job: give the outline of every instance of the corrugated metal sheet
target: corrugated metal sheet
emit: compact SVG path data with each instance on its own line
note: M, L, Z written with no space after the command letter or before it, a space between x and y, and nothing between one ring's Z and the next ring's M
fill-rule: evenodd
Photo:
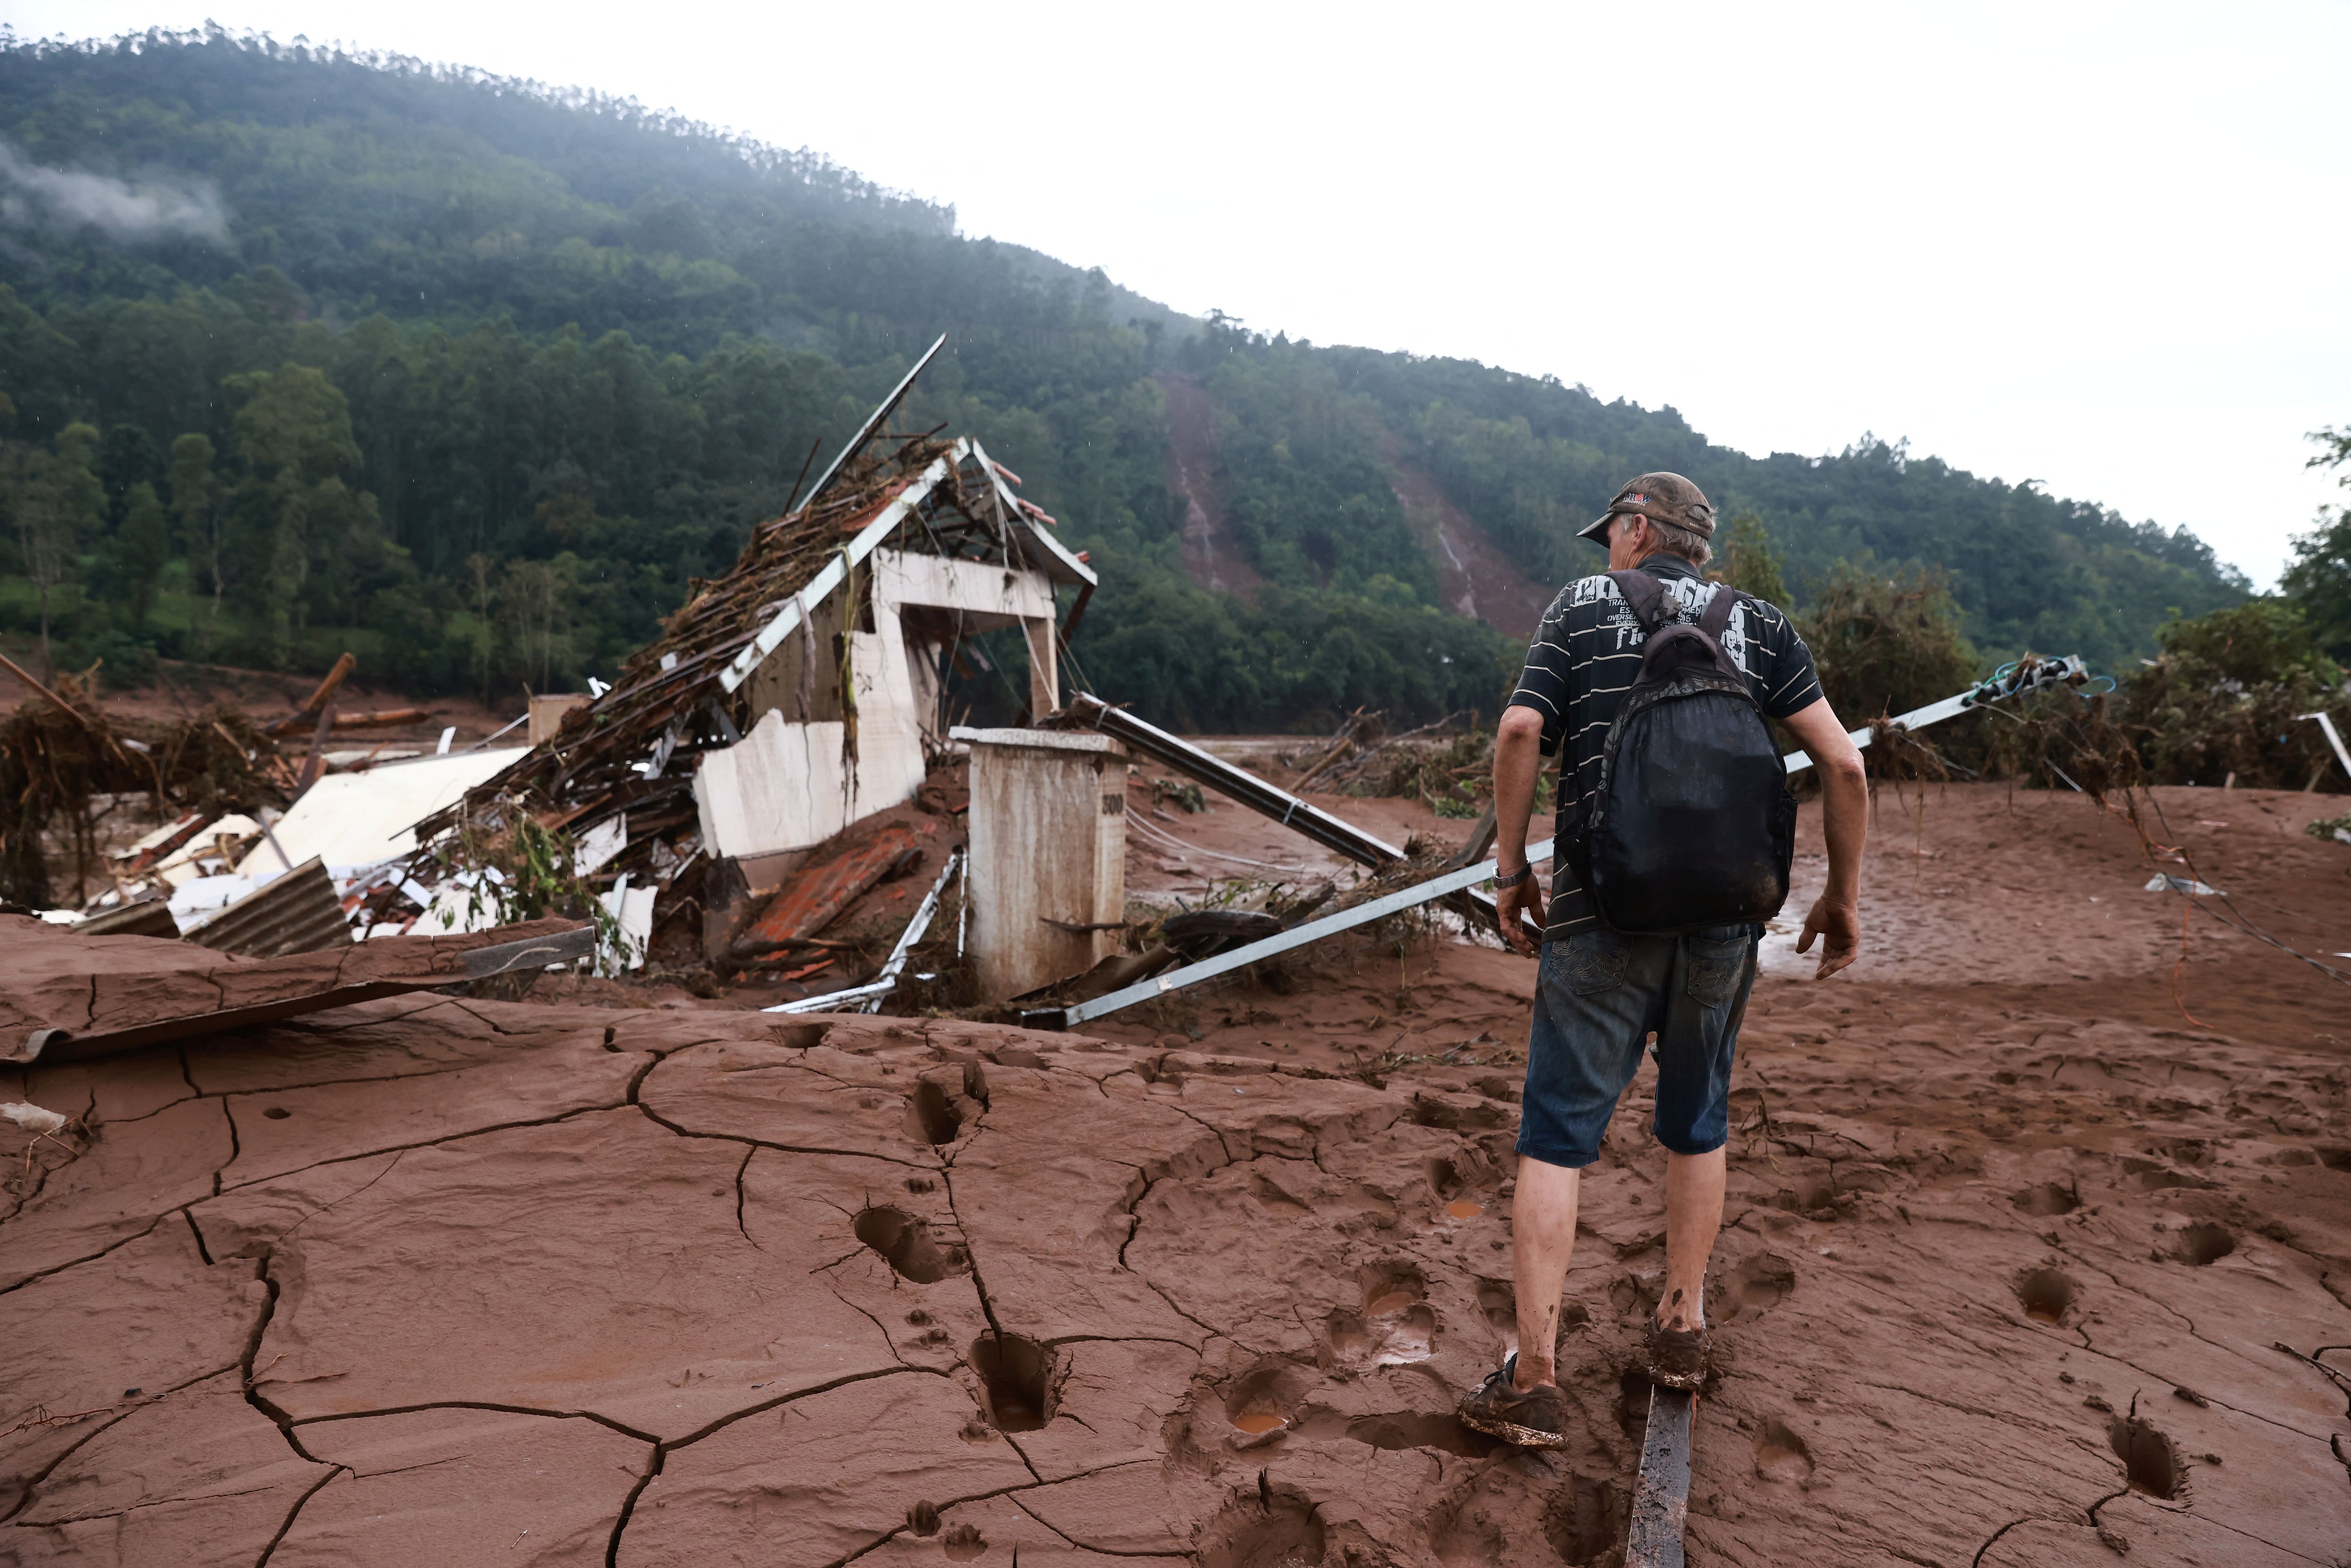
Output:
M166 899L153 898L115 907L80 922L74 929L86 936L137 936L175 939L181 935Z
M351 945L353 938L336 886L322 860L315 856L236 902L186 934L186 939L216 950L245 956L269 957Z

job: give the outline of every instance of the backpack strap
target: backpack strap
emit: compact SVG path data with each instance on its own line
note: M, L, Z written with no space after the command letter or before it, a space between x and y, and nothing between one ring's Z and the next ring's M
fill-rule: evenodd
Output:
M1632 611L1645 635L1654 634L1665 619L1663 586L1656 577L1636 569L1613 571L1606 574L1617 586L1622 596Z
M1698 628L1719 645L1727 632L1730 617L1742 595L1725 582L1718 585L1715 594L1698 621Z

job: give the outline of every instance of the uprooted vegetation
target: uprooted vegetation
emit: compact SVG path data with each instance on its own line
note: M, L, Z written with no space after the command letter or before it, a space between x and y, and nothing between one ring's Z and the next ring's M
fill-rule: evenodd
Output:
M1389 735L1382 713L1358 708L1326 739L1278 759L1297 771L1289 787L1299 791L1317 790L1358 797L1420 799L1440 817L1466 819L1478 816L1482 798L1490 792L1493 737L1476 712L1454 714L1426 727Z
M0 899L38 909L58 902L68 865L76 904L108 880L101 866L100 822L119 810L159 821L178 810L214 816L286 801L295 779L272 739L241 710L218 705L167 725L140 724L110 715L99 702L94 671L56 675L46 695L31 695L0 723Z
M2135 672L2116 672L2115 691L2061 689L1989 707L1984 717L1958 719L1927 735L1893 737L1883 728L1865 757L1874 776L1903 780L1959 776L2011 779L2103 794L2145 784L2259 787L2343 792L2351 783L2312 714L2329 713L2340 732L2351 720L2351 691L2343 670L2324 656L2295 609L2274 600L2257 600L2193 620L2175 621L2158 632L2162 653ZM1841 571L1799 618L1832 705L1849 725L1878 721L1965 690L1980 667L1948 593L1928 572L1881 577L1851 568Z

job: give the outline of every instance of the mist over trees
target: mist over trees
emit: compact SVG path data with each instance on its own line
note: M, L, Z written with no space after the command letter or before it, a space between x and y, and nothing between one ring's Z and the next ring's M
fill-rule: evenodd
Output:
M163 655L313 671L349 646L376 680L512 699L610 671L785 501L814 443L830 452L938 331L951 338L897 424L977 434L1104 576L1073 650L1093 688L1166 723L1207 729L1320 725L1361 704L1412 719L1499 705L1521 649L1496 630L1440 607L1437 567L1406 522L1391 463L1414 462L1530 577L1552 584L1599 568L1600 553L1572 537L1635 472L1683 471L1747 528L1740 575L1766 559L1799 606L1851 570L1933 570L1978 651L2076 653L2116 671L2156 651L2160 625L2241 601L2248 587L2192 535L1973 476L1869 438L1834 456L1750 458L1708 443L1678 416L1468 362L1298 343L1217 315L1203 324L1025 248L958 236L952 210L877 187L811 153L777 151L623 101L402 60L276 45L212 30L72 47L1 40L0 250L0 626L134 679ZM1264 581L1250 601L1200 591L1185 573L1163 376L1194 377L1216 406L1215 484L1231 542ZM2314 593L2351 574L2341 540L2308 558ZM997 679L965 694L985 712Z

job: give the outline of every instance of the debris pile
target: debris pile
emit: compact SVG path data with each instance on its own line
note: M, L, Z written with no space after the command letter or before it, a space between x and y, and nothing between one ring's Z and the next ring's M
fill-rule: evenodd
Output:
M1321 746L1311 751L1287 754L1279 759L1298 773L1290 788L1362 797L1419 798L1441 817L1468 819L1478 814L1481 799L1490 789L1492 738L1476 713L1458 713L1415 729L1390 736L1380 713L1359 708Z
M465 882L468 908L480 904L479 883L512 873L482 850L538 831L573 854L569 871L637 931L624 962L706 989L718 979L768 987L781 1006L806 994L872 985L912 918L914 890L934 885L964 841L956 818L967 787L945 709L946 674L977 632L1019 625L1031 649L1030 713L1040 718L1059 707L1058 653L1096 580L1083 559L1053 538L1054 520L1015 493L1019 479L971 438L882 433L914 377L910 373L796 507L757 527L731 570L694 589L660 633L516 765L423 817L415 830L427 852L370 894L374 920L418 919L453 882ZM1054 597L1062 587L1078 591L1064 624ZM437 882L413 874L428 862Z

